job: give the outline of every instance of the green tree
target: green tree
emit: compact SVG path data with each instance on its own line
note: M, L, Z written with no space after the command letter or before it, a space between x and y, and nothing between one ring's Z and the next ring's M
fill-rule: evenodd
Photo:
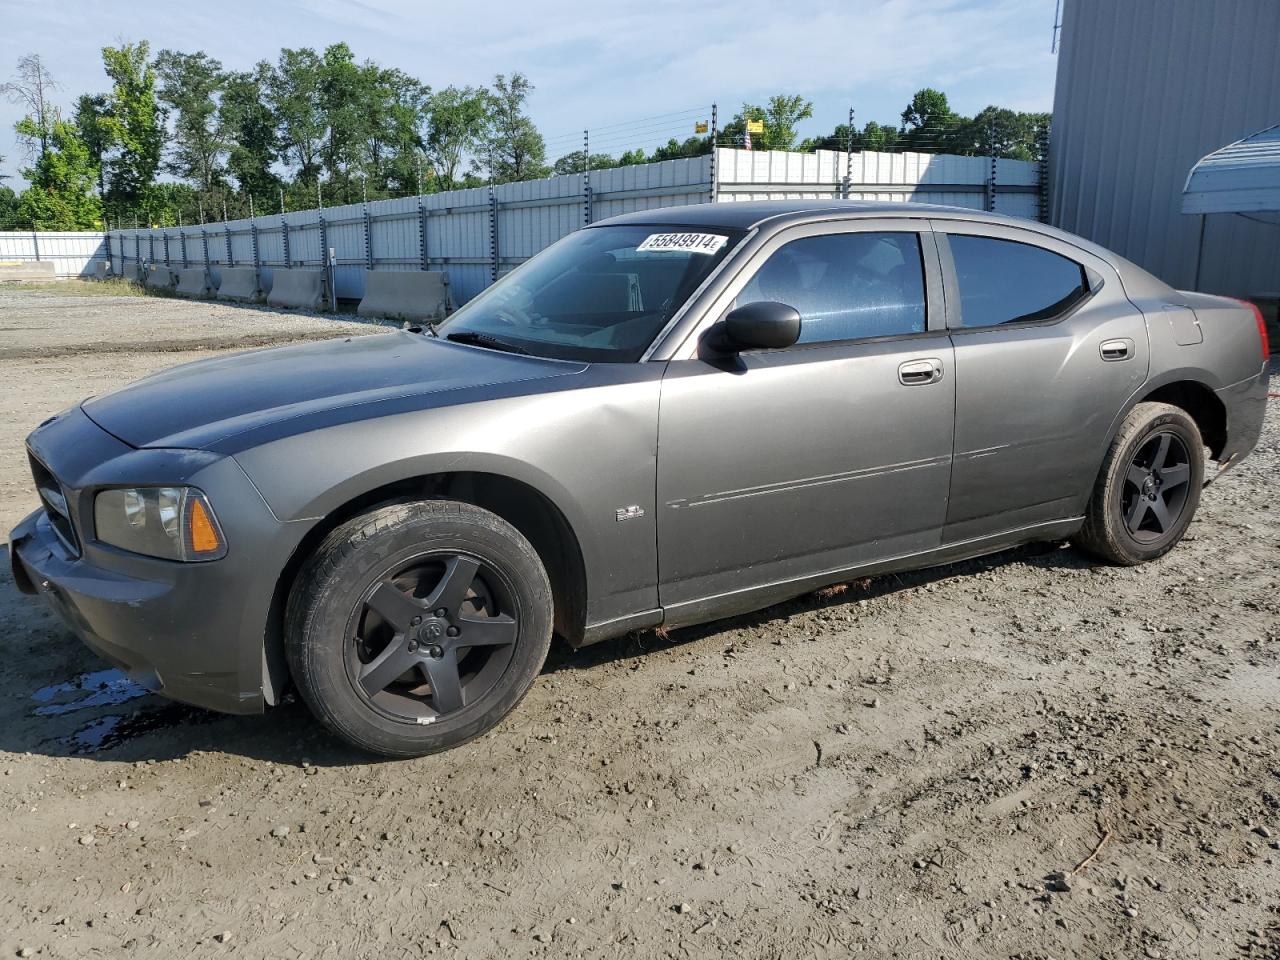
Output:
M99 229L102 225L102 202L93 192L96 176L89 150L79 137L74 125L60 119L54 120L46 132L46 148L31 167L22 171L31 186L19 198L16 219L22 229L73 231ZM41 132L38 121L31 117L24 117L17 125L19 135L37 139Z
M552 173L557 175L582 173L584 168L584 151L578 150L567 154L557 159L552 167ZM613 168L620 165L619 161L610 155L602 153L592 153L590 159L590 170Z
M24 127L25 133L19 130L19 138L27 145L29 156L33 157L38 153L42 158L48 150L54 124L59 118L59 111L50 98L60 87L45 66L40 54L29 54L19 58L16 75L12 81L0 85L0 95L6 96L11 102L24 108L31 123Z
M113 148L105 161L107 190L106 205L113 215L132 213L140 208L154 182L160 164L164 135L161 111L155 93L156 72L149 61L149 45L146 40L135 43L126 42L117 47L103 47L104 68L113 85L101 122Z
M726 125L720 142L736 145L744 143L747 120L763 121L764 133L751 134L752 149L762 150L790 150L795 147L798 135L796 127L801 121L812 117L813 111L812 103L799 95L778 94L771 97L765 107L744 103L742 110Z
M18 212L19 200L18 196L12 188L6 185L0 185L0 230L13 230L18 229Z
M226 151L217 122L217 98L224 88L226 76L221 63L202 52L191 54L165 49L156 55L154 67L159 81L158 98L173 118L173 132L169 145L169 157L165 165L167 172L190 181L203 193L209 194L223 181L222 159Z
M78 99L73 119L79 136L89 151L92 161L98 172L98 191L100 196L105 195L106 187L104 170L106 153L112 148L112 135L103 122L107 109L107 97L103 94L83 94Z
M322 64L319 55L309 47L295 50L286 48L282 50L275 69L268 78L267 87L268 102L275 117L282 159L295 169L297 179L303 184L314 184L321 172L320 151L328 128L321 100Z
M533 87L522 73L514 72L508 77L498 73L489 96L489 126L486 149L490 178L495 183L537 179L547 175L544 139L526 112L526 102Z
M262 61L250 71L230 73L226 77L219 106L218 124L220 137L228 146L227 169L243 194L251 195L262 209L268 209L277 199L282 182L273 171L279 148L275 118L264 97L271 77L271 65Z
M955 136L955 152L970 155L988 155L993 152L997 157L1035 161L1042 160L1047 141L1047 134L1050 117L1048 113L1025 113L989 105L971 119L962 121Z
M429 107L429 116L424 143L425 156L433 183L438 190L455 189L466 157L473 155L483 140L487 116L488 100L486 92L480 88L450 86L433 94Z
M933 88L923 88L915 93L912 99L901 115L902 125L899 138L904 149L938 152L954 152L959 149L963 138L964 119L951 110L945 94Z

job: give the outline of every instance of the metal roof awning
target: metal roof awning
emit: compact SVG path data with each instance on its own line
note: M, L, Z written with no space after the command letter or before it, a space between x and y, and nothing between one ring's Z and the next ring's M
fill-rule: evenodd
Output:
M1192 167L1183 190L1182 209L1183 214L1239 213L1248 212L1280 212L1280 123L1210 153Z

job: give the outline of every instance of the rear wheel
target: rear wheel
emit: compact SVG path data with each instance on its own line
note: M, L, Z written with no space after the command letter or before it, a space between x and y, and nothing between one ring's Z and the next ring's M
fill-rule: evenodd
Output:
M1105 459L1086 512L1086 522L1076 538L1077 545L1100 558L1122 565L1133 565L1157 558L1170 550L1183 537L1199 503L1204 471L1204 446L1198 427L1183 409L1162 403L1141 403L1127 415Z
M356 747L392 756L422 755L462 744L493 727L522 700L544 662L550 642L552 618L551 591L544 568L528 540L499 517L467 503L428 501L382 507L335 528L301 569L288 608L286 648L293 677L305 702L322 722Z

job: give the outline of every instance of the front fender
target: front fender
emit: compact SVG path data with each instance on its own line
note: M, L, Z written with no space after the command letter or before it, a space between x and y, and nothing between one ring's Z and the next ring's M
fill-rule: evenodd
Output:
M411 479L458 472L480 472L506 477L536 490L560 511L578 539L586 571L588 622L598 622L657 607L656 543L654 530L657 426L660 364L615 366L610 376L577 389L397 413L279 438L234 455L279 520L307 529L345 505L384 486ZM637 519L617 522L617 510L634 505L643 512Z

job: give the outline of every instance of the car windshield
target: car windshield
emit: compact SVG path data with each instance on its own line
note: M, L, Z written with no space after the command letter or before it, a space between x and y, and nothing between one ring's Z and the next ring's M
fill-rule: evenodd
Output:
M439 335L457 342L550 358L596 362L635 362L743 235L742 231L703 226L631 225L587 228L568 235L470 301L439 326Z

